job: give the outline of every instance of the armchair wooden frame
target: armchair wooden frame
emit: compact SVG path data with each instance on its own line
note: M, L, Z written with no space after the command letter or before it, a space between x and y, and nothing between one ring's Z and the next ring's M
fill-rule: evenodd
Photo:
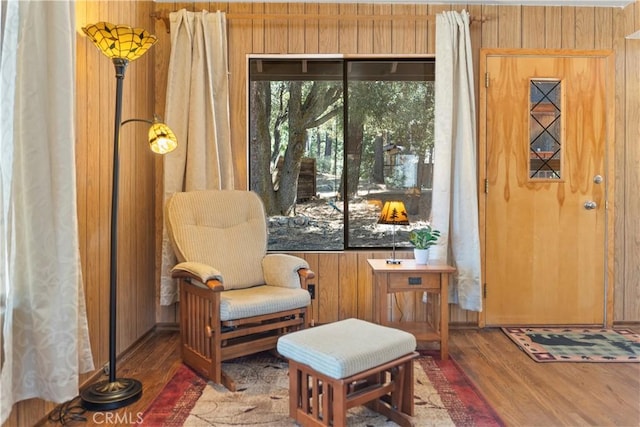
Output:
M224 289L222 283L215 279L208 280L205 287L194 283L201 283L200 277L179 269L171 275L178 280L180 291L180 304L181 354L183 362L202 375L216 383L221 384L231 391L236 391L235 381L222 370L222 362L227 360L276 348L278 338L283 334L306 328L308 307L226 321L220 321L219 311L221 294ZM302 289L307 289L307 280L312 279L315 274L309 269L301 268L298 272Z

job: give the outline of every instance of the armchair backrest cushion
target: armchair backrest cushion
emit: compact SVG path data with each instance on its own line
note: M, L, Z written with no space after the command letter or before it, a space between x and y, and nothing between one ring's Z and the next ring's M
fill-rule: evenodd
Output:
M267 231L265 210L262 201L256 193L242 190L204 190L174 193L167 202L165 215L168 233L179 262L192 261L208 264L221 272L225 289L239 289L264 284L262 260L266 254L267 244Z

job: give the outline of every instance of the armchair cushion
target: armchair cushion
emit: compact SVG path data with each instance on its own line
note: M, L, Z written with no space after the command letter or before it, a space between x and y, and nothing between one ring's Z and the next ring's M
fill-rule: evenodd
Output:
M301 288L293 289L275 286L263 286L226 291L221 292L220 317L220 321L239 319L282 311L291 310L307 306L311 302L309 292Z
M224 290L247 288L265 283L262 268L262 259L266 255L267 235L266 220L261 199L255 192L230 190L210 191L203 190L178 193L173 194L167 202L166 212L167 229L179 262L188 261L209 265L222 273Z
M264 278L267 285L291 288L300 288L301 285L298 270L302 268L309 268L309 264L304 259L290 255L284 254L269 254L264 257L262 262Z

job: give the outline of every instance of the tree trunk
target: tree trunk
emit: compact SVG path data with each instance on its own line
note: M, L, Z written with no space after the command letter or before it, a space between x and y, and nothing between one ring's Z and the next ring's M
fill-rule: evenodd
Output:
M250 174L250 189L258 193L263 201L267 212L273 211L276 200L270 169L271 149L269 126L271 92L269 82L252 82L250 86L251 96L252 101L250 104L252 122L250 127L251 131L250 136L250 142L251 146L249 151L251 156L249 160L251 167L265 173L256 173Z
M349 199L357 193L359 181L363 142L364 130L364 125L362 121L358 120L349 121L346 148L346 153L348 165L348 171L346 191L346 198ZM344 179L345 175L343 170L340 189L341 194L345 194L343 191L345 187Z
M384 159L383 140L381 135L376 135L374 142L374 157L373 178L373 182L379 184L384 184Z

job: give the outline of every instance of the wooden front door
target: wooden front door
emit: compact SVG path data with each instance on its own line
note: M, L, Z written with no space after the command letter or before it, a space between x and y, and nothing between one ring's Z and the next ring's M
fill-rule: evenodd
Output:
M486 162L479 167L485 190L482 219L484 223L485 325L607 324L612 316L610 299L606 291L612 262L607 250L607 230L613 230L611 225L613 179L611 159L606 157L613 140L613 54L604 51L482 50L481 55L481 76L486 77L480 95L480 129L481 157Z

